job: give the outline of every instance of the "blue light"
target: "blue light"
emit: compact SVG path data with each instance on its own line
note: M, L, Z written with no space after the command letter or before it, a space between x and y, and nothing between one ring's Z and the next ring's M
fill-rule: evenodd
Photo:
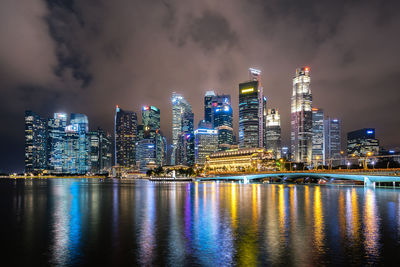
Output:
M396 152L393 150L389 150L390 155L391 154L394 154Z
M154 148L154 145L148 145L148 148Z
M367 130L366 133L369 134L373 134L375 132L372 130Z

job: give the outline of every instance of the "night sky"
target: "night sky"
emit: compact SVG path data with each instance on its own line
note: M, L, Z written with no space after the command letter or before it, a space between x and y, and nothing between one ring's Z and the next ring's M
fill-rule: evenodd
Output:
M147 0L143 1L105 0L56 1L32 0L2 0L0 6L0 126L0 171L22 171L24 166L24 109L30 109L45 117L52 116L53 112L84 113L88 115L90 128L95 129L99 126L111 132L113 128L115 105L119 104L124 109L133 110L140 114L141 105L153 105L160 108L162 131L171 138L171 109L170 98L173 91L182 93L192 105L195 113L195 125L203 116L203 94L212 88L218 93L232 94L236 132L238 119L238 83L248 79L248 67L261 68L264 93L268 98L268 107L276 107L280 109L284 145L288 145L290 125L289 117L292 80L296 67L311 66L313 106L323 108L326 115L343 119L343 133L360 128L374 127L382 145L388 148L399 146L400 116L400 80L400 1L332 1L316 0L312 1L266 0L250 1L228 0L189 1Z

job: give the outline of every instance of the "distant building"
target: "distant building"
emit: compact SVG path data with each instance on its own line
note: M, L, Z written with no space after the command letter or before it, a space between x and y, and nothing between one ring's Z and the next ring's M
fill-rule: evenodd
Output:
M212 122L208 122L204 120L200 120L198 124L198 128L201 129L199 128L204 129L213 129L213 124Z
M263 115L264 113L263 108L264 106L263 89L261 85L261 71L250 68L249 71L250 77L250 81L239 84L239 144L240 148L252 148L263 147L264 139L264 128Z
M324 129L324 113L322 109L318 108L312 108L312 164L315 166L322 165L320 164L325 165L325 158L324 137L325 132Z
M182 140L182 123L183 119L182 118L183 114L187 113L192 111L192 107L185 99L182 95L177 93L173 92L172 97L172 142L171 161L171 165L181 164L177 160L177 154L179 149L179 145ZM194 155L193 158L194 160Z
M325 135L324 133L325 142L324 140L325 150L325 161L333 165L338 165L342 164L341 143L341 123L339 119L333 118L327 118L324 122L324 129Z
M293 156L294 161L308 163L306 164L311 164L312 156L312 109L311 111L312 103L312 96L310 86L311 79L310 74L310 68L308 67L297 68L295 77L293 79L293 91L291 99L291 153Z
M148 165L154 166L156 163L156 157L155 148L156 144L154 139L144 139L137 142L137 147L136 154L137 162L140 172L146 173L145 172L150 169Z
M267 171L271 171L276 169L275 162L272 153L267 152L264 148L247 148L243 149L236 149L218 152L212 154L206 157L206 162L205 167L208 172L246 172Z
M265 146L268 152L271 152L274 158L277 159L281 158L281 134L280 115L278 109L268 109L266 113L267 113L266 118L266 124L265 131L266 135L265 142Z
M132 167L136 165L136 152L137 116L135 112L122 110L118 105L116 108L115 121L115 132L114 136L115 140L115 164L122 167Z
M47 166L47 155L48 151L47 144L47 120L42 118L38 115L32 111L25 111L25 172L30 173L30 172L46 170Z
M366 156L368 152L372 152L374 156L379 154L379 141L375 137L375 129L371 128L362 129L350 132L347 135L347 152L348 156Z
M67 124L67 118L68 120L67 114L63 113L54 113L54 116L48 120L48 168L51 172L56 173L62 173L63 169L63 162L64 144L65 128Z
M90 172L97 174L98 173L105 173L110 171L112 163L111 162L112 158L111 157L111 135L107 134L100 128L96 131L88 131L89 154Z
M195 161L194 148L194 116L193 112L189 111L185 111L182 115L181 130L181 137L178 143L177 158L176 164L181 165L193 166Z
M207 91L204 98L204 121L210 123L212 123L212 108L213 110L212 103L213 97L215 96L215 92L213 91Z
M212 98L212 116L213 128L218 131L218 150L223 151L221 150L226 150L230 149L233 142L233 113L231 105L231 99L230 95L217 95Z
M206 160L206 156L210 155L218 150L218 132L217 130L200 128L194 131L195 138L195 163L199 165L200 166L204 166Z
M152 130L155 130L160 129L160 109L156 108L158 107L150 106L144 106L142 109L142 123L144 127L148 127Z
M65 129L64 142L63 167L63 173L76 174L86 174L89 170L89 147L87 135L88 131L88 119L86 115L82 114L72 113L70 116L70 125L67 125Z

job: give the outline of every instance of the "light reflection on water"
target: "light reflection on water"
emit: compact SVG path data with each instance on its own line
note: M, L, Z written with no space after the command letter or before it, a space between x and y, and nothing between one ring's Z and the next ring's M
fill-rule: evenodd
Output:
M0 202L7 203L0 207L5 219L1 221L1 234L10 249L3 254L14 258L17 252L27 256L14 259L17 266L29 263L60 265L89 264L178 265L228 266L233 265L331 265L346 264L367 265L388 263L391 256L400 250L400 190L374 189L359 187L268 184L204 183L153 183L145 181L122 181L114 180L104 181L85 179L56 179L36 181L19 181L1 180L0 185Z

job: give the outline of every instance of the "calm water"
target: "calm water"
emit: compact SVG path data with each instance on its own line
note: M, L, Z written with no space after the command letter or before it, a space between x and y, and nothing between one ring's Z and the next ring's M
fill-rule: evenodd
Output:
M328 265L397 265L400 251L400 191L392 189L366 189L359 187L217 183L153 183L145 181L102 181L94 179L10 180L2 179L0 183L0 225L2 248L1 253L2 261L10 260L16 265L80 265L84 264L119 265L221 266L226 265L292 265L305 266Z

